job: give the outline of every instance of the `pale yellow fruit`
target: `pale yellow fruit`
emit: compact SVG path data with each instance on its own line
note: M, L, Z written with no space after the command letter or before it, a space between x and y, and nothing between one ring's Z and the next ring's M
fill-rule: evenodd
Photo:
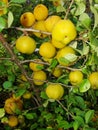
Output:
M55 56L56 52L56 50L54 46L49 42L44 42L44 44L43 42L39 48L39 54L43 57L47 58L51 58Z
M34 71L38 71L42 69L44 66L43 64L39 64L43 61L39 59L34 60L36 61L36 63L32 62L29 63L29 65L30 69Z
M61 99L64 93L64 89L60 84L56 83L52 83L48 85L46 89L46 95L51 99Z
M1 6L0 9L0 16L1 16L7 13L7 8L8 0L1 0L0 2L4 2L4 5L0 5Z
M56 15L51 15L53 16L49 16L45 21L45 26L48 32L52 32L52 30L55 25L61 18L60 17Z
M35 22L35 18L33 13L31 12L26 12L21 15L20 20L21 25L23 25L25 27L31 27Z
M45 22L42 20L40 21L35 22L34 26L33 24L33 29L35 29L39 31L40 31L40 32L33 32L34 35L40 38L44 38L48 36L47 35L43 33L41 33L41 31L44 32L48 32L47 31L45 27Z
M62 68L60 68L56 67L53 71L52 74L56 77L60 77L62 73Z
M33 12L36 20L45 20L47 18L48 14L48 9L45 5L41 4L39 4L36 6L35 7Z
M45 72L41 70L39 71L37 71L33 72L32 79L33 77L33 81L35 85L43 85L45 81L47 78L47 76Z
M75 86L77 86L82 82L83 78L83 73L81 71L75 70L77 71L71 71L69 74L69 79L71 84Z
M32 96L32 92L28 91L27 91L23 94L23 98L26 99L30 99Z
M34 39L28 36L23 36L19 37L16 41L16 49L20 52L26 54L31 54L35 51L36 47L36 44Z
M89 76L88 78L90 82L92 90L93 89L98 89L98 72L92 72Z
M70 43L70 42L76 38L77 34L77 32L74 24L69 20L59 20L55 26L54 27L52 31L52 38L57 41L59 41L64 44L66 45Z
M18 118L16 116L12 115L13 116L9 116L8 120L8 124L10 127L14 127L18 125Z
M64 4L64 0L54 0L53 3L54 6L58 7L59 6L63 6Z
M21 73L20 79L26 82L27 80L27 78L22 74Z
M63 47L65 48L60 49L57 53L56 57L58 61L61 65L62 65L66 66L70 63L66 61L66 56L70 55L71 54L75 54L75 52L73 48L68 46Z
M55 46L53 47L55 47L59 49L63 48L64 46L65 48L65 44L62 43L62 42L54 40L53 38L51 43Z

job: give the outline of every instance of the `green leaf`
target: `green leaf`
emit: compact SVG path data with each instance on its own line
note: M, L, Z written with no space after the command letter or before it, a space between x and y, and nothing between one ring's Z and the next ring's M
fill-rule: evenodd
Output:
M34 113L27 113L25 114L26 118L30 120L35 118L36 116L36 114Z
M57 6L56 10L58 14L60 12L65 12L66 11L64 7L62 6Z
M79 87L79 91L81 92L85 92L89 90L91 85L88 79L84 79L81 83Z
M21 96L26 92L26 88L19 88L15 94L16 97L20 97Z
M80 123L79 125L78 121L74 121L73 124L73 126L74 130L78 130Z
M70 54L72 53L68 54L64 57L70 62L72 62L76 60L77 58L78 57L74 54Z
M5 113L5 109L4 108L0 108L0 118L4 117Z
M65 64L66 65L70 63L69 60L65 59L64 57L60 57L59 60L59 61L61 64Z
M51 62L49 69L50 68L55 68L57 64L58 63L56 59L53 59Z
M42 90L41 95L40 97L44 99L48 99L48 98L45 92L43 91Z
M27 1L25 0L12 0L9 2L20 3L25 3Z
M8 13L8 28L12 25L14 18L13 14L10 10Z
M79 20L88 30L91 24L91 19L88 15L87 13L82 13L79 18Z
M10 74L9 76L8 74L8 81L14 82L15 80L15 75L14 74Z
M87 44L83 44L83 51L82 55L87 55L89 52L89 46Z
M77 7L75 12L75 16L81 15L84 11L85 11L86 7L85 3L81 2L77 2Z
M70 125L67 121L63 120L64 121L60 121L58 125L59 128L69 129L70 127Z
M86 112L85 117L85 122L88 123L89 123L92 118L94 115L94 110L90 110Z
M95 29L97 27L98 23L98 13L96 9L92 6L90 6L90 8L94 15L94 25L93 29Z
M2 17L0 17L0 33L6 26L6 20Z
M3 84L4 89L8 89L12 88L12 84L13 85L11 81L5 81Z
M85 105L84 99L80 96L76 96L74 97L78 105L81 109L85 109L86 106Z
M79 127L80 126L84 126L84 121L82 117L80 116L75 116L74 119L77 123L78 122Z

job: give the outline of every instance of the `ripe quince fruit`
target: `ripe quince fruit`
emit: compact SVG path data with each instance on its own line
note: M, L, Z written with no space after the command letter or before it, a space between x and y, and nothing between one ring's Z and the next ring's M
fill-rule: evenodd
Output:
M75 26L72 22L71 20L68 19L64 20L59 20L57 23L57 25L56 23L52 31L52 38L56 41L58 41L66 45L68 44L73 40L74 40L77 35L77 32Z
M58 83L52 83L48 85L46 89L46 94L50 99L54 99L56 100L59 99L57 100L61 99L64 93L64 88Z
M20 18L20 23L25 27L30 27L34 24L35 20L35 17L33 13L31 12L26 12L22 14Z

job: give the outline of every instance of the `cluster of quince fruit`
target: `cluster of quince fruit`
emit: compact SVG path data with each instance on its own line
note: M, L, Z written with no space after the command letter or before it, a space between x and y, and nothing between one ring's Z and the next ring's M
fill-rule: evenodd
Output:
M46 82L47 78L47 73L43 70L44 66L42 62L44 61L49 63L50 65L52 60L52 59L56 59L61 66L67 66L71 63L74 62L69 60L71 56L76 55L76 53L74 49L69 45L77 36L77 31L75 26L73 22L69 19L62 19L60 16L56 15L49 15L49 11L47 7L46 6L42 4L39 4L35 6L33 12L27 12L23 13L20 17L20 22L22 26L28 28L32 30L32 34L30 31L30 36L27 36L29 35L19 37L16 41L16 49L20 52L26 54L30 54L34 53L36 49L37 49L40 56L40 59L37 59L32 62L30 62L29 67L33 72L32 77L34 84L39 86L44 84ZM61 87L59 83L57 84L50 84L47 86L46 93L47 94L49 98L59 99L63 96L64 92L64 88L62 91L62 85ZM72 85L74 86L78 86L83 80L83 73L80 71L73 71L75 72L70 72L69 76L69 80ZM45 42L41 43L41 45L37 47L37 43L33 37L35 36L42 39L48 37L49 35L49 40ZM57 77L61 76L62 72L62 69L57 67L53 70L52 74L56 77ZM56 92L56 94L53 93ZM57 85L57 89L56 87Z

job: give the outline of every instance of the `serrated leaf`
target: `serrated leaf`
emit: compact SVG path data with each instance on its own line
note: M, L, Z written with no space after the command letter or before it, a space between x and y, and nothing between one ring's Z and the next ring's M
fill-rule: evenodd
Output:
M9 2L20 3L25 3L27 1L25 0L12 0Z
M81 92L85 92L89 90L91 85L88 79L84 79L81 83L79 87L79 91Z
M6 26L6 20L2 17L0 17L0 33Z
M13 13L10 11L9 10L8 17L8 28L12 25L14 18Z
M85 122L88 123L89 123L89 122L92 118L94 115L94 110L90 110L86 112L85 117Z

